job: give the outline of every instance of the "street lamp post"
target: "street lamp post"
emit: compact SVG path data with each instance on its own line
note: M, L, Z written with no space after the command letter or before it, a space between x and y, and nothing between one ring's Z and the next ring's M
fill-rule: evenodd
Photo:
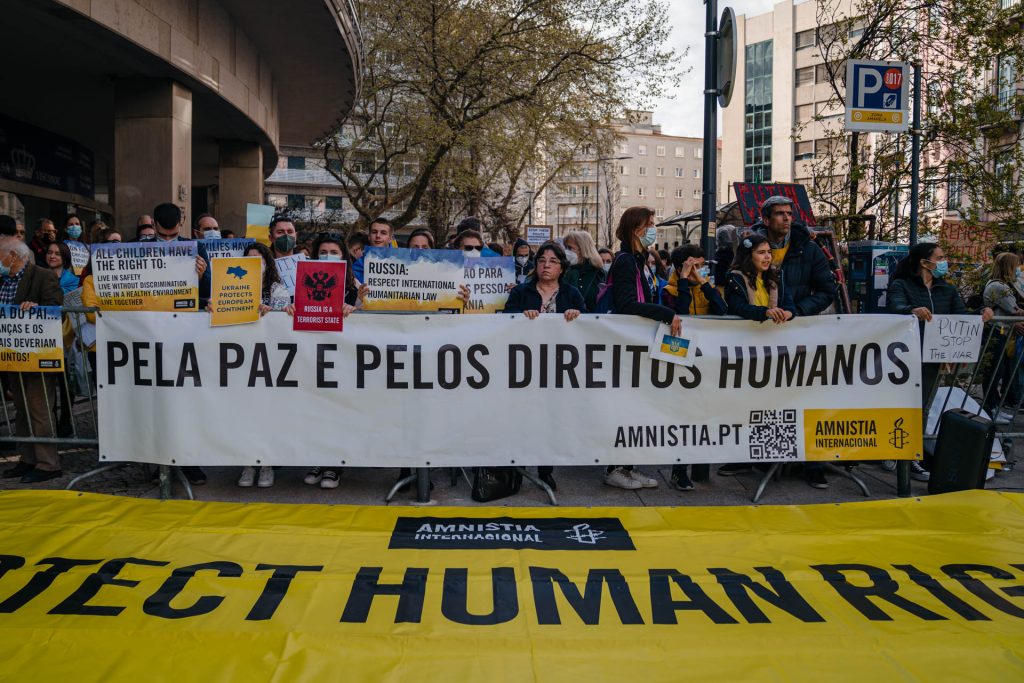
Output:
M595 159L597 169L596 173L597 183L595 193L596 200L595 223L595 229L597 233L596 237L600 239L600 195L601 183L600 179L602 163L608 161L625 160L632 159L632 156L616 156L614 157L600 157ZM611 248L611 244L606 245Z

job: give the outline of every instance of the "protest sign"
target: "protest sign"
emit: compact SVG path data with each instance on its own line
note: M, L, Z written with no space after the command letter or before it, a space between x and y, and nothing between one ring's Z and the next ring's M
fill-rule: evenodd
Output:
M90 255L90 251L88 246L79 241L73 240L65 240L64 243L68 248L70 252L72 269L76 276L81 276L82 272L88 263Z
M343 309L345 304L347 263L343 261L309 260L298 263L295 294L295 309L293 319L293 331L310 331L341 332L343 328Z
M255 239L245 238L233 238L229 239L206 239L197 241L205 248L208 259L224 257L242 257L251 245L255 243Z
M19 490L0 493L0 578L5 636L0 642L5 679L97 683L120 681L287 681L577 683L712 681L957 681L1020 681L1024 641L1020 586L1024 572L1024 494L984 491L831 505L628 507L432 507L162 501L76 492ZM327 413L318 419L337 441L340 422ZM289 427L294 442L306 435Z
M283 284L288 290L294 299L296 286L296 270L299 262L306 260L305 254L301 253L297 253L290 256L275 259L275 263Z
M263 257L228 257L224 256L211 260L212 280L212 289L210 305L211 316L210 325L215 326L237 325L259 321L259 306L261 302Z
M922 347L922 358L924 363L973 363L979 361L984 326L980 315L933 315L931 321L925 323Z
M92 257L93 284L103 310L198 311L198 275L196 271L197 242L175 240L140 243L107 243L91 245Z
M470 292L470 299L465 305L464 313L495 313L503 310L508 298L509 285L515 285L515 263L512 257L483 258L465 259L464 272L464 281Z
M63 372L63 344L61 307L36 306L23 311L18 305L2 305L0 309L0 372Z
M370 311L433 311L462 312L463 302L457 298L459 284L464 283L464 252L452 250L400 249L367 247L364 253L364 281L370 291L364 298L364 309Z
M534 246L540 245L552 239L553 227L548 225L533 225L531 226L526 226L526 240L529 245Z
M268 205L250 204L246 204L246 231L245 236L270 247L269 232L269 225L272 218L277 211L276 207Z
M346 321L345 334L322 338L293 332L288 316L268 313L257 327L209 328L201 317L128 312L105 314L98 323L100 459L177 464L243 465L258 460L263 464L421 467L515 465L598 465L834 460L913 459L922 455L920 346L916 321L908 316L869 315L798 318L780 326L747 321L688 319L683 330L690 343L684 365L653 360L647 354L657 324L631 315L582 316L570 323L555 314L527 322L517 315L356 315ZM512 415L532 428L515 439L495 439L489 430L451 428L451 415L479 424L490 415ZM276 415L289 429L222 430L202 417L214 413L222 420L244 423L252 414ZM155 412L176 415L176 421L154 422L143 431L120 429L124 423L142 423ZM324 415L345 426L345 450L337 450L337 430L324 428ZM381 415L400 416L401 429L380 429Z
M688 325L684 329L680 337L672 336L669 324L659 323L656 333L649 350L649 356L653 359L683 365L691 364L690 347L696 349L698 345Z

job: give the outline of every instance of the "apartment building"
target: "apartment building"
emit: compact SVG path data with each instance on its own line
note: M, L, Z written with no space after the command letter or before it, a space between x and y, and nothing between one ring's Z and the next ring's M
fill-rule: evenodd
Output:
M661 125L653 121L653 112L631 112L629 118L615 121L616 141L613 153L600 158L587 149L577 163L551 183L536 201L544 209L536 214L555 227L554 234L558 237L571 230L588 230L600 246L614 243L614 231L622 211L631 206L642 205L652 207L659 221L671 216L701 208L703 145L702 138L674 136L663 133ZM672 235L659 236L659 243L679 240L678 230L672 227Z

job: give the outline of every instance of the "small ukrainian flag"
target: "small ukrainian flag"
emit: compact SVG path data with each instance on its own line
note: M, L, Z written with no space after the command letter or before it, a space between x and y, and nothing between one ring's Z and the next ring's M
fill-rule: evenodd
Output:
M666 353L675 356L683 358L687 356L689 344L689 340L669 335L664 335L660 348L662 353Z

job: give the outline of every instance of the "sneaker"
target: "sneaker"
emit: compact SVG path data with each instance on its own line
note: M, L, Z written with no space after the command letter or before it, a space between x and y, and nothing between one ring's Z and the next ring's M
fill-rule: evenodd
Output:
M627 472L633 480L638 482L644 488L656 488L658 485L658 481L651 477L645 475L638 470L634 469Z
M308 471L304 478L304 483L313 486L318 484L321 482L323 474L322 470L319 466L315 466Z
M32 471L36 465L22 461L12 467L5 470L0 475L0 477L7 479L10 478L19 478Z
M630 476L629 472L625 471L620 466L605 475L603 480L605 484L614 487L631 490L638 489L644 487L641 483Z
M1016 414L1003 410L999 410L994 420L995 424L1000 425L1008 425L1012 423Z
M829 485L822 468L814 468L805 470L805 477L808 484L812 487L819 489L826 489Z
M673 472L670 482L673 488L679 491L690 491L694 490L694 485L684 469Z
M322 477L320 481L320 487L323 489L333 489L338 487L340 482L340 478L338 474L335 470L328 469L323 470Z
M257 487L262 488L268 488L273 486L274 482L274 472L272 466L261 466L259 472L257 484Z
M717 474L721 476L733 476L737 474L753 471L752 463L747 463L736 463L723 465L717 469Z
M20 483L40 483L61 477L63 474L61 470L50 471L33 468L20 479Z
M244 488L252 487L254 485L256 474L255 468L252 466L245 466L243 469L238 480L237 485Z
M879 463L881 467L884 471L891 472L896 471L897 464L895 460L884 460Z
M910 466L910 475L913 480L928 482L930 478L930 473L917 461L911 461Z

